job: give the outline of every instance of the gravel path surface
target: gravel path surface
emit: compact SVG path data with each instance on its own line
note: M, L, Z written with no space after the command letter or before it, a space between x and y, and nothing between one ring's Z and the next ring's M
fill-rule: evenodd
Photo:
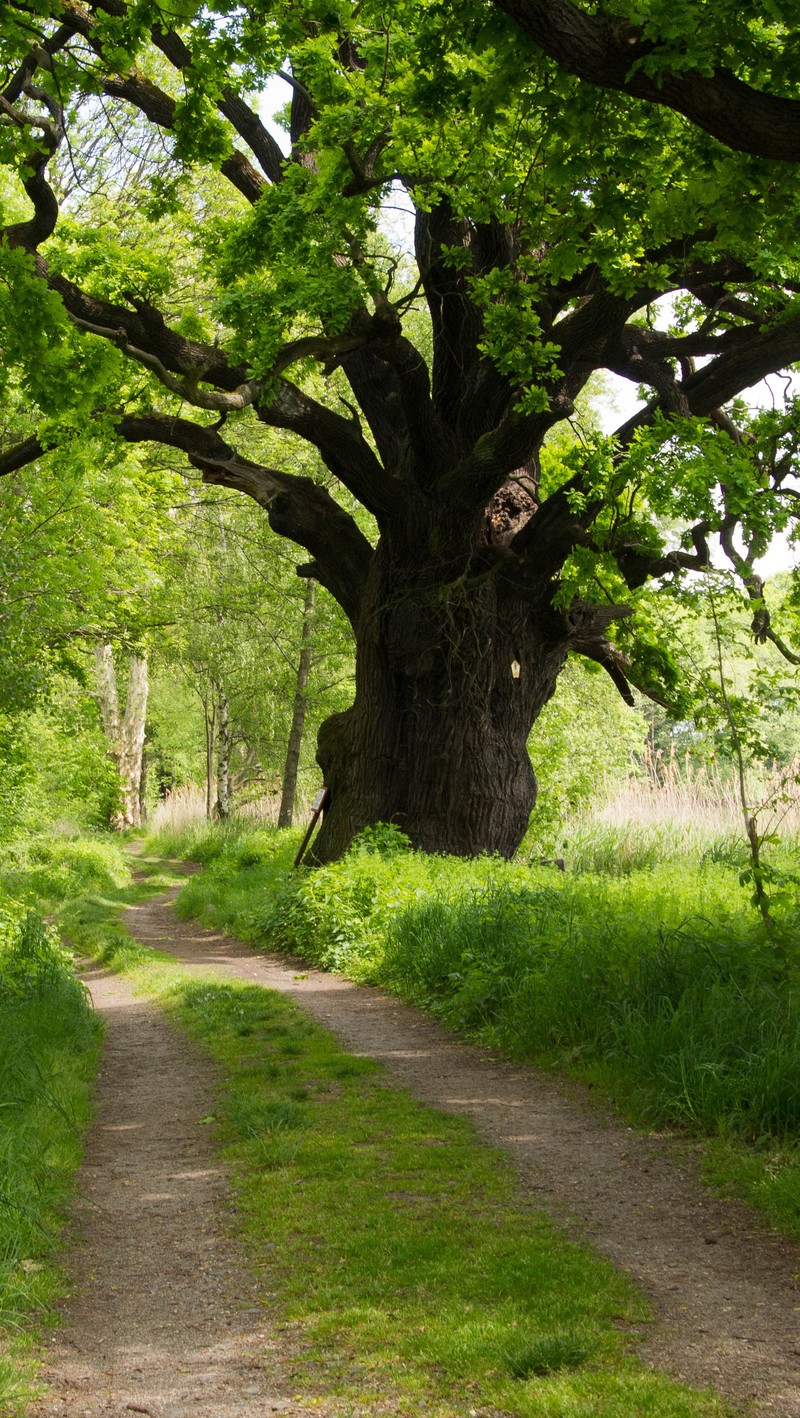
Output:
M650 1299L658 1316L641 1345L647 1361L695 1384L708 1385L764 1414L800 1418L800 1246L764 1232L746 1208L714 1200L699 1182L693 1157L669 1139L638 1135L598 1108L588 1095L532 1068L510 1065L454 1038L426 1016L380 993L254 950L239 941L175 919L171 893L128 910L124 922L137 940L175 955L184 965L234 976L284 992L337 1035L350 1051L380 1059L392 1082L430 1105L471 1117L481 1134L511 1154L525 1193L631 1273ZM231 1229L226 1182L200 1119L212 1110L214 1075L211 1066L149 1005L133 999L126 982L94 970L87 981L110 1026L96 1124L90 1139L84 1176L83 1238L71 1262L78 1284L49 1360L50 1396L33 1410L35 1417L148 1413L157 1418L259 1418L272 1412L335 1414L321 1397L291 1395L292 1336L267 1327Z
M216 1080L212 1065L154 1006L135 997L128 982L104 970L91 969L84 977L108 1028L99 1082L96 1120L88 1140L75 1228L79 1236L67 1261L76 1289L64 1308L65 1326L53 1337L42 1373L51 1390L30 1412L36 1418L150 1415L154 1418L261 1418L272 1413L307 1414L309 1406L293 1402L290 1372L293 1356L290 1338L274 1330L262 1315L256 1290L232 1227L227 1180L202 1119L212 1111ZM327 1406L317 1404L314 1413L329 1414Z

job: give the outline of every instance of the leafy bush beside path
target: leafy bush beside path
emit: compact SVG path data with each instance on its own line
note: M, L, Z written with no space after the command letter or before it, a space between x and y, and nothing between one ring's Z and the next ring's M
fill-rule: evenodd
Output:
M117 847L84 839L19 845L0 862L0 1410L5 1416L23 1411L34 1378L28 1347L32 1324L44 1319L63 1287L55 1250L81 1151L82 1136L89 1114L89 1091L99 1051L101 1027L75 974L72 957L41 913L82 887L105 885L128 870Z

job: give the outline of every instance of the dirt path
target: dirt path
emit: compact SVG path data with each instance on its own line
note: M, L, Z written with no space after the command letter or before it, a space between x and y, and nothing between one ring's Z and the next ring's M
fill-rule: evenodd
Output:
M274 1413L305 1414L307 1407L292 1400L290 1341L265 1323L243 1254L231 1229L227 1181L201 1119L213 1108L216 1077L207 1060L151 1005L135 998L127 982L99 969L84 976L107 1023L107 1039L99 1081L97 1118L88 1140L76 1229L83 1234L66 1260L77 1287L65 1310L65 1324L50 1344L43 1376L53 1387L31 1411L38 1418L145 1414L157 1418L252 1418Z
M139 940L175 955L187 966L218 971L281 990L335 1032L350 1050L381 1059L391 1080L428 1104L471 1117L482 1134L512 1154L523 1188L634 1275L659 1314L643 1346L648 1361L694 1383L712 1385L737 1401L755 1400L757 1412L800 1418L800 1248L760 1232L747 1211L711 1199L665 1140L640 1137L599 1112L580 1092L534 1070L505 1064L457 1040L423 1015L371 990L316 971L299 977L294 963L257 954L244 944L175 919L170 894L127 911L126 925ZM226 1180L201 1120L213 1107L215 1075L207 1061L152 1006L134 998L126 982L95 970L87 980L110 1029L101 1077L97 1121L89 1141L82 1185L81 1241L70 1260L77 1286L49 1355L50 1394L33 1411L32 1418L143 1414L160 1418L258 1418L276 1412L346 1418L341 1403L332 1410L321 1395L292 1396L292 1333L268 1327L231 1226Z
M696 1385L710 1385L737 1401L755 1401L757 1412L800 1418L800 1247L762 1231L748 1209L716 1200L700 1185L691 1156L683 1164L670 1140L640 1136L597 1109L582 1090L565 1086L547 1074L493 1060L485 1052L459 1041L422 1014L376 991L312 969L299 978L296 964L257 953L241 942L178 920L171 909L174 892L128 911L127 928L141 941L174 954L185 964L210 968L285 992L340 1037L349 1050L382 1060L391 1081L432 1106L471 1117L483 1135L512 1154L522 1185L551 1213L576 1224L592 1243L633 1276L652 1302L659 1318L642 1347L646 1360Z

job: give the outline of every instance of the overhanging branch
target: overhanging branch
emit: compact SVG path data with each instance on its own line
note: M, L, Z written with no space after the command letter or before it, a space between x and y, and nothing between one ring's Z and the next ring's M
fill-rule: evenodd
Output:
M157 442L182 450L207 483L225 486L247 494L266 509L273 530L308 550L314 558L317 576L343 608L355 629L360 615L362 600L372 555L371 546L351 516L324 489L308 477L289 474L258 464L240 455L215 430L181 419L153 413L142 416L124 416L116 425L117 432L129 442Z
M567 0L493 0L497 8L505 12L547 54L568 72L598 86L618 90L652 103L673 109L732 149L787 162L800 162L800 101L766 93L742 81L727 69L718 68L709 75L695 70L647 72L641 63L658 57L658 44L644 38L641 26L627 21L623 16L598 10L588 13Z
M0 477L6 476L29 464L44 455L45 450L37 437L31 437L4 451L0 451Z

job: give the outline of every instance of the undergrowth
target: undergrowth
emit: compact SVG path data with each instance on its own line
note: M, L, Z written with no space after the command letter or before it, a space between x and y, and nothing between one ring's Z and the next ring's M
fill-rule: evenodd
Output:
M566 1070L606 1090L632 1121L649 1128L676 1128L729 1144L726 1187L747 1195L783 1228L800 1232L800 991L796 899L783 902L778 939L764 933L738 881L738 863L712 848L700 862L664 860L620 874L573 872L488 858L468 861L417 854L378 831L359 841L341 862L311 871L290 872L296 838L285 833L241 831L219 835L207 831L197 848L209 866L182 889L179 910L225 927L263 947L289 952L354 978L379 984L432 1011L449 1024L518 1056Z
M89 1089L99 1051L100 1025L74 972L72 957L41 913L80 884L109 880L109 862L100 870L95 843L59 843L49 853L44 843L5 857L0 867L0 1221L0 1411L5 1416L22 1412L35 1384L35 1368L31 1356L31 1338L47 1319L64 1286L57 1255L58 1239L81 1150L82 1133L89 1115ZM120 879L126 870L117 852L115 868Z

